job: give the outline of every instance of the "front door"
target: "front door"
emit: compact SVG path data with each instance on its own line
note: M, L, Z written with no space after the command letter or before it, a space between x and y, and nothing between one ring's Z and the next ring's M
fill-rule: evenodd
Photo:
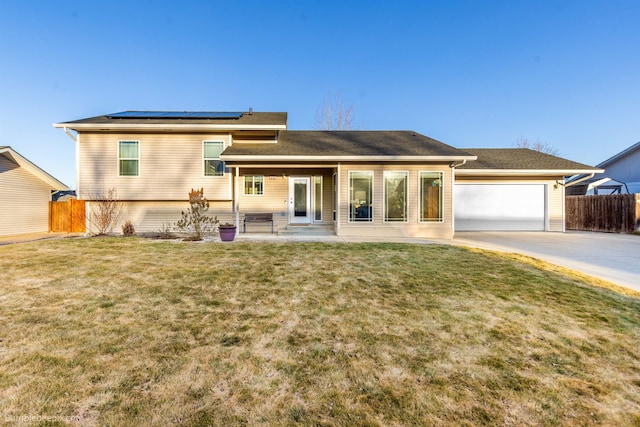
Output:
M311 198L310 177L291 177L289 181L289 222L292 224L311 224Z

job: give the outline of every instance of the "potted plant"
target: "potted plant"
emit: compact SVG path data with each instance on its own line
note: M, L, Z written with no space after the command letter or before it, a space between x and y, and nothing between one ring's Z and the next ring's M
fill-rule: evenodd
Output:
M236 227L234 224L226 223L224 224L220 224L218 227L220 238L223 241L233 241L235 237L236 233Z

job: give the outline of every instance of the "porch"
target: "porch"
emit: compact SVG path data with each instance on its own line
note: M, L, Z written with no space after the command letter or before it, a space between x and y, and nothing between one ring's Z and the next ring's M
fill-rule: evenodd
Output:
M334 165L327 165L307 167L275 167L271 165L245 165L231 164L232 175L233 212L235 216L235 223L239 225L238 234L243 234L246 216L253 214L271 215L271 221L254 223L249 221L246 225L248 234L273 232L278 235L335 235L334 221L335 217L335 179L336 169Z

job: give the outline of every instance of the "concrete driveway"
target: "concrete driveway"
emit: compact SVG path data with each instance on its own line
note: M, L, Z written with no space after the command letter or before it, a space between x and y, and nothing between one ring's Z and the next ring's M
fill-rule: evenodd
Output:
M528 255L554 264L572 269L623 286L640 291L640 236L636 235L602 233L590 232L568 232L564 233L544 232L457 232L453 242L457 244L485 249Z

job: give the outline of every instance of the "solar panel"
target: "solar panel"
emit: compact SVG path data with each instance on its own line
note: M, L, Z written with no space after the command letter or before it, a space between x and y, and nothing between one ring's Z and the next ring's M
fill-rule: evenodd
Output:
M133 119L162 119L166 118L175 119L236 119L242 117L243 113L241 112L207 112L185 111L125 111L107 115L108 118Z

